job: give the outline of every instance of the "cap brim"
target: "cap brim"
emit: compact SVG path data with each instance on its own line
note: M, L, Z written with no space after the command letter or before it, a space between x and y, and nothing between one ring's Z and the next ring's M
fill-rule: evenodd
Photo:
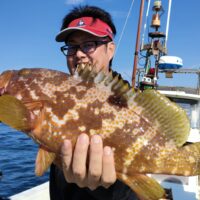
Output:
M64 29L56 36L55 40L58 42L64 42L71 33L77 30L86 32L95 36L100 37L105 37L108 35L103 35L97 34L92 31L79 27L75 27L71 28L68 28Z

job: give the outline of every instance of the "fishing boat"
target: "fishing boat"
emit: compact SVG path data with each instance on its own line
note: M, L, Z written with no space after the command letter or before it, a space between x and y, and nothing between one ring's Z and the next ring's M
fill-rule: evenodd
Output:
M149 43L147 43L142 39L140 43L140 33L142 22L144 4L144 0L141 0L140 13L138 24L138 30L135 51L134 64L132 78L132 83L133 87L143 90L148 89L156 89L169 98L169 99L183 107L186 111L190 120L191 126L190 134L187 142L193 143L194 142L200 142L200 70L184 69L182 59L176 56L171 56L167 55L167 44L169 24L171 6L172 0L169 0L166 28L166 32L161 32L160 29L161 24L160 17L163 10L162 3L160 0L155 0L152 7L153 12L151 25L152 31L148 33L148 39ZM157 180L166 190L168 194L167 200L195 200L200 199L199 186L199 176L186 177L180 176L148 174ZM158 78L160 73L165 74L166 78L172 79L174 74L197 74L198 86L197 88L190 88L179 86L174 86L172 87L159 85L159 80ZM49 200L49 182L45 183L10 197L11 200L36 199ZM145 53L145 63L143 67L138 67L138 57L141 52ZM150 1L148 1L147 12L150 7ZM154 62L151 61L153 56ZM147 27L145 23L143 27Z
M158 90L172 101L180 105L186 112L190 121L191 128L187 143L200 142L200 69L187 69L183 67L183 60L176 56L171 56L167 55L167 44L169 25L170 14L172 1L168 0L168 13L165 33L160 31L161 22L160 18L162 11L163 13L162 1L158 0L154 1L152 9L153 13L152 15L151 28L153 31L148 32L148 41L146 44L143 37L140 44L140 31L142 23L143 10L144 6L144 1L142 0L140 8L140 16L138 24L138 31L136 45L135 49L136 49L134 61L134 65L132 77L132 85L140 90L153 89ZM164 175L148 174L157 180L165 188L168 193L168 199L173 200L195 200L200 199L199 186L199 176L194 176L188 177L168 175ZM187 76L196 75L197 85L196 89L183 86L163 86L159 85L159 74L165 74L165 78L173 79L173 75L180 76L184 74ZM144 66L138 68L138 56L142 52L145 62ZM150 2L149 0L147 8L147 13L149 12ZM146 25L144 22L144 32Z
M180 105L184 109L185 109L187 113L190 120L191 128L189 136L187 142L189 143L200 142L200 125L199 121L200 117L200 90L199 86L196 88L183 87L161 86L157 85L157 89L171 100L176 103ZM199 176L194 176L188 177L169 175L160 175L150 174L148 175L154 178L166 189L170 192L170 200L200 200L199 185ZM166 73L189 74L195 74L199 83L200 79L200 70L186 69L159 69L157 73ZM144 77L143 76L145 72L143 68L138 68L138 76ZM143 80L145 79L140 78Z
M49 182L46 182L42 184L32 188L24 191L20 193L14 195L9 198L9 200L50 200L49 193Z

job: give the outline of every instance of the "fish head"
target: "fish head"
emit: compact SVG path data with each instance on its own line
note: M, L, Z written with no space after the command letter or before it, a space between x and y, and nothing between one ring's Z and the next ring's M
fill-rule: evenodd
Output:
M21 101L22 97L21 92L25 90L25 84L22 84L24 76L29 78L30 76L30 70L23 69L21 70L11 70L5 71L1 74L0 75L0 122L2 122L15 129L26 132L31 130L31 114L27 106ZM21 82L19 81L22 80Z
M40 69L22 68L24 69L16 70L11 70L3 72L0 76L0 95L10 95L17 98L17 99L22 100L27 99L25 100L30 101L32 100L32 96L30 94L34 89L35 91L35 86L34 86L30 88L29 86L33 84L34 79L37 83L37 78L42 76L41 72L40 74Z

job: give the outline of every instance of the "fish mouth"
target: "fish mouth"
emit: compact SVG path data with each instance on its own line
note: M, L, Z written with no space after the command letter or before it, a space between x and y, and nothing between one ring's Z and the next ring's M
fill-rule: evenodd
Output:
M13 75L13 71L7 71L3 72L0 76L0 95L1 97L4 93L5 95L6 89L9 83L11 78Z
M0 96L2 96L5 92L5 88L0 88Z

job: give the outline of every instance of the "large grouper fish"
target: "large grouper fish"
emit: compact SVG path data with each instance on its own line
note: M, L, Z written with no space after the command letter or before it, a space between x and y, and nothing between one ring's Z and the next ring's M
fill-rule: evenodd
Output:
M146 175L147 173L191 176L200 174L200 143L186 144L190 128L190 123L184 110L157 91L154 90L136 91L125 81L117 74L111 71L108 74L101 70L97 72L95 67L88 64L82 64L78 66L75 74L71 75L55 70L37 68L5 71L0 76L0 121L15 129L24 132L34 140L39 146L35 169L36 175L42 175L49 167L53 163L61 167L60 149L62 144L65 139L70 139L74 145L79 134L86 133L90 136L96 134L102 135L104 145L108 145L113 148L117 178L127 184L137 195L139 199L146 200L155 200L166 198L165 191L158 182Z

